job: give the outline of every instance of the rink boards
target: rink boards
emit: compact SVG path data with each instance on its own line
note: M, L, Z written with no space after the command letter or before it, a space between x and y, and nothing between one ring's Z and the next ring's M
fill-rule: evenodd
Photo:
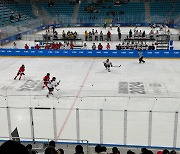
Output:
M39 50L31 49L27 50L21 49L0 49L0 56L29 56L48 57L113 57L132 58L139 57L138 52L137 50ZM147 51L143 51L143 56L147 58L180 58L180 50L145 50Z

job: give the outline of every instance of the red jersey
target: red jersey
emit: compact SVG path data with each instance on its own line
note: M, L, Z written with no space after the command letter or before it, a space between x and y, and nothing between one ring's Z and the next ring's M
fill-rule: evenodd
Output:
M98 50L102 50L103 48L103 47L100 43L98 46Z
M43 79L43 81L49 81L50 79L50 78L47 74Z
M107 37L111 37L111 34L108 30Z
M26 50L30 48L29 47L28 45L24 45L26 46L24 47Z
M25 71L25 67L22 67L22 66L18 69L20 70L17 72L22 73Z
M73 49L74 47L75 46L71 43L70 45L70 49Z
M110 49L110 45L108 43L106 47L108 51Z

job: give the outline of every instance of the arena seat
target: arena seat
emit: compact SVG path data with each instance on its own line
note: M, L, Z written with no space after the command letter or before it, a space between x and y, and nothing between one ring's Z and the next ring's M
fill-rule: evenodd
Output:
M115 22L128 23L126 22L131 23L144 22L145 20L145 14L144 3L142 2L134 2L118 5L119 6L114 5L114 2L104 2L104 3L99 5L97 4L91 4L86 2L82 2L80 5L78 20L83 20L83 22L90 21L92 20L93 21L97 23L98 21L101 22L105 19L111 19L117 21ZM86 10L84 9L91 5L94 10L93 12L89 12Z
M16 25L18 23L22 22L26 20L32 19L34 17L33 14L34 13L30 13L30 9L31 11L32 12L32 8L30 8L30 5L26 5L25 9L22 5L18 4L19 5L15 4L0 4L0 24L1 26L8 25ZM10 16L13 16L13 19L11 20L10 21ZM20 18L18 18L18 16L20 13Z
M174 4L174 2L170 1L157 1L155 2L150 2L150 10L151 22L156 23L162 23L166 20L169 19L171 11L172 11Z

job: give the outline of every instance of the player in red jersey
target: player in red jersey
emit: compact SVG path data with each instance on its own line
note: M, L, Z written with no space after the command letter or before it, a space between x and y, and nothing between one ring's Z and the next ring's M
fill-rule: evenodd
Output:
M25 75L24 70L25 72L25 66L23 64L19 69L17 74L14 78L15 81L16 79L20 74L19 81L21 79L22 75Z
M47 73L47 75L43 77L43 80L44 84L42 88L42 89L46 87L47 87L47 85L50 79L50 73Z

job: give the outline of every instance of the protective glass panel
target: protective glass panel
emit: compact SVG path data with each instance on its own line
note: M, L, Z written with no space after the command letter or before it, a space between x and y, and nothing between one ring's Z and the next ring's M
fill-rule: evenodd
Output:
M149 113L147 112L139 112L127 111L127 144L134 145L132 144L137 145L147 145L148 143L148 123Z
M52 139L54 138L54 134L53 121L53 110L51 109L33 109L33 116L34 126L34 130L35 138L39 138Z
M117 144L123 144L124 132L124 112L122 111L103 111L103 143L115 144L119 143Z
M174 128L174 119L175 113L171 113L157 112L153 112L152 117L152 145L155 146L173 146L173 142Z
M12 131L17 127L20 139L23 140L27 139L31 139L31 128L30 123L31 125L30 120L30 113L29 108L10 108L11 122L11 127Z
M56 109L57 126L57 135L58 139L70 139L65 141L67 142L70 142L75 140L76 138L77 140L76 131L76 111L77 110L69 108L71 109Z
M96 143L100 141L100 111L98 110L80 110L80 139L85 139L89 141L94 142Z

